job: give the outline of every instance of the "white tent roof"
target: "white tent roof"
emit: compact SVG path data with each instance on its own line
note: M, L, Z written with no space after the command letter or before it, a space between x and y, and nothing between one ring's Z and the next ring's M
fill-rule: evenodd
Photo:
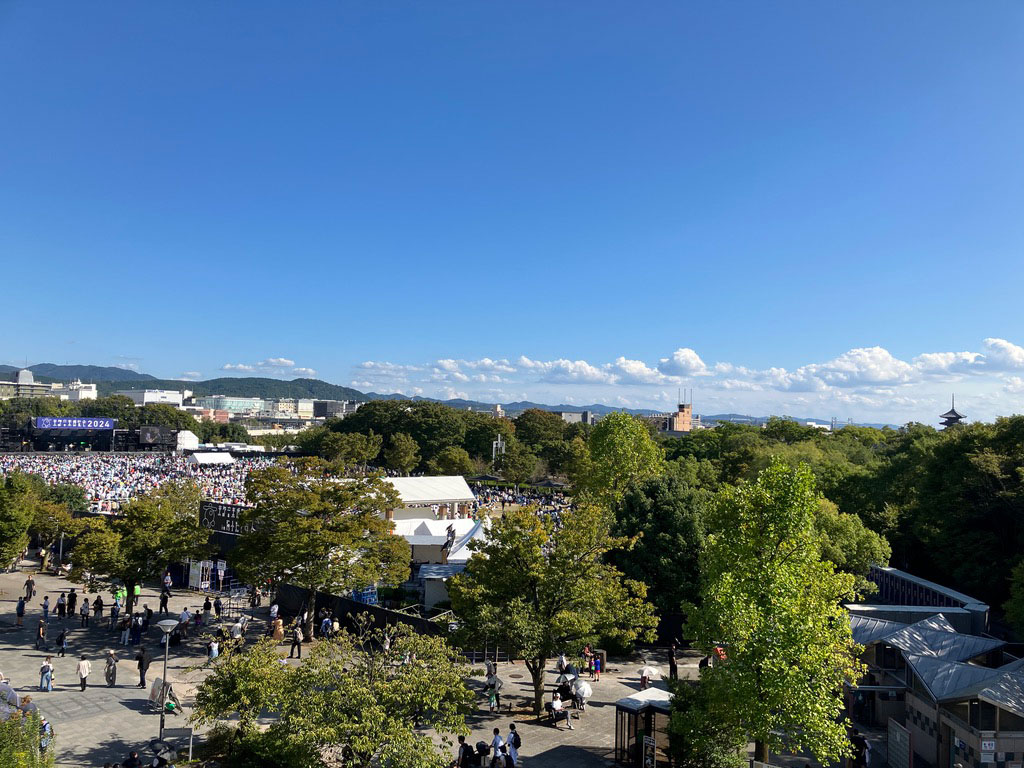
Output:
M417 506L437 503L442 504L456 502L472 502L475 497L465 480L462 476L438 476L436 477L387 477L382 480L392 484L400 496L404 505L411 506Z
M192 454L189 461L194 464L205 465L225 465L234 463L235 459L229 452L210 452L202 453L198 452Z

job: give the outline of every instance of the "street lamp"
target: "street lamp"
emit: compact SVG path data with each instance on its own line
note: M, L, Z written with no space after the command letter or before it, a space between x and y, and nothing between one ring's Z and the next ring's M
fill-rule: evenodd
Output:
M176 620L166 619L156 623L164 634L164 641L165 649L162 680L160 718L159 739L163 739L165 721L167 682L167 665L170 633L177 627L179 622Z

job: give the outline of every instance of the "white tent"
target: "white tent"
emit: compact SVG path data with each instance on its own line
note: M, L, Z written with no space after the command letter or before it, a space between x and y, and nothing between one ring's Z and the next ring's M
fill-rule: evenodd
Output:
M405 506L428 506L434 504L469 503L476 498L462 476L436 476L434 477L387 477L382 479L394 486Z
M192 432L188 430L182 430L177 433L176 444L176 450L181 451L191 450L193 451L198 449L200 444L198 437Z
M192 454L189 459L189 463L200 465L226 465L233 464L235 460L233 456L227 452L198 452Z

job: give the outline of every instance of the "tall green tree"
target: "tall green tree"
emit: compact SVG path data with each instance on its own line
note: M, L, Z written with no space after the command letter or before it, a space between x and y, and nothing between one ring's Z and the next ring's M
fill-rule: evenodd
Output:
M368 768L385 765L395 768L441 768L450 762L450 734L468 734L465 718L473 697L463 682L469 671L458 654L444 639L415 634L403 624L385 629L373 629L364 618L357 630L318 643L300 667L282 667L272 644L264 641L245 653L231 651L214 661L212 674L198 687L192 722L206 724L237 717L240 723L237 762L285 768L320 768L325 750L338 754L346 768ZM277 715L266 730L256 729L255 720L264 709ZM442 743L437 746L426 729L442 735ZM395 663L394 659L408 656L410 663ZM383 650L386 636L391 651Z
M653 608L646 600L646 585L627 578L606 560L607 553L627 542L611 535L609 513L597 507L585 506L563 516L560 529L529 511L508 512L493 522L488 540L471 544L475 551L464 570L449 582L449 595L466 641L499 641L514 657L523 658L534 682L534 712L541 713L544 695L544 671L547 660L563 650L578 651L585 644L603 637L628 644L638 639L651 639L657 622Z
M15 472L3 478L0 482L0 566L5 568L13 563L18 555L25 549L29 541L28 532L34 516L34 504L38 499L32 479L23 473Z
M504 454L499 455L494 463L495 469L507 480L514 483L521 483L528 482L535 474L538 463L537 457L529 449L516 439L506 442Z
M700 584L699 559L704 540L704 518L714 495L699 486L696 470L697 461L691 458L688 462L672 462L664 475L633 484L615 509L614 534L634 540L633 546L611 552L611 560L629 578L644 582L647 586L653 602L661 615L678 614L685 603L698 602Z
M199 525L198 512L200 497L198 488L192 482L170 482L145 495L133 499L124 506L120 515L107 522L102 518L85 520L83 532L75 540L71 576L73 580L84 580L95 586L125 586L128 596L126 610L132 611L134 599L134 587L159 576L169 565L190 559L201 559L210 553L209 531Z
M401 504L394 487L375 475L354 479L343 477L339 470L319 459L302 459L251 472L246 483L246 499L252 506L239 515L243 531L229 558L241 577L250 584L289 583L308 591L310 606L317 591L338 593L375 584L399 584L407 578L411 553L405 539L392 534L392 524L385 516Z
M430 463L431 470L437 474L444 475L468 475L474 472L476 466L466 450L456 446L449 446L441 451Z
M42 749L41 730L41 718L35 711L23 715L20 710L16 710L14 715L5 720L0 721L0 766L7 768L52 768L55 763L55 746L52 731L46 749Z
M559 414L536 408L532 408L524 411L513 420L516 436L521 442L535 450L545 443L553 441L563 441L567 426Z
M573 479L575 487L597 502L610 506L620 502L627 488L632 484L656 477L664 470L664 451L653 439L646 425L638 419L624 412L616 412L606 415L592 430L589 441L590 459L587 474Z
M406 475L418 465L420 460L419 447L415 440L408 434L399 432L392 435L383 453L383 457L385 466Z
M821 546L814 524L818 501L811 472L806 466L791 469L778 461L763 471L756 482L723 491L709 520L709 530L701 564L704 580L701 605L690 614L690 632L698 647L709 653L715 645L725 646L728 660L702 671L701 684L706 690L709 716L727 719L756 743L755 759L767 762L768 750L809 751L822 762L832 762L847 754L849 749L841 714L844 683L854 684L864 674L842 602L855 596L855 576L838 572L821 557Z

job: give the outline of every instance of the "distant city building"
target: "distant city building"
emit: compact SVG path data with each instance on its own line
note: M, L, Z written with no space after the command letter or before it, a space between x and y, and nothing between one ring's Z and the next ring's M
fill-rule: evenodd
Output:
M26 368L17 372L12 381L0 381L0 399L45 397L51 395L51 385L36 382L33 373Z
M593 425L596 421L595 415L591 411L585 410L583 411L554 411L565 423L572 424L580 423Z
M96 384L92 383L86 384L77 379L65 384L61 383L52 383L49 395L65 400L76 402L84 400L92 400L97 399L98 394Z
M165 390L157 390L145 389L143 390L125 390L117 391L115 394L127 397L132 400L135 405L139 407L151 404L165 404L177 408L181 408L183 401L183 393L179 391Z
M500 404L495 404L492 408L492 414L494 418L505 418L505 412Z
M959 413L955 409L955 395L951 401L951 406L950 410L940 416L942 427L947 428L959 424L965 419L965 416Z
M694 429L698 429L702 427L699 416L693 416L691 403L679 403L677 407L677 411L673 413L658 414L647 418L659 432L670 435L678 435L687 434Z
M226 395L208 395L194 398L193 403L200 408L216 411L226 411L231 414L243 414L261 412L264 408L264 399L255 397L241 397Z
M315 400L313 403L313 418L342 418L355 412L361 404L359 401L351 400Z

